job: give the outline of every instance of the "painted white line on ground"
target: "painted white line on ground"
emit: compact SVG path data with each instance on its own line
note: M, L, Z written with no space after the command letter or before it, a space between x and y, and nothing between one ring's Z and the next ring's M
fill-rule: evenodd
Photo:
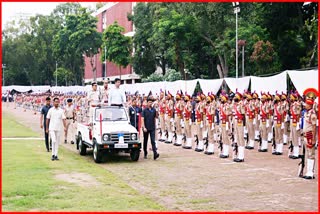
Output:
M18 137L14 137L12 138L2 138L2 140L44 140L44 138L41 138L37 137L39 138L33 137L28 138L24 137L25 138Z

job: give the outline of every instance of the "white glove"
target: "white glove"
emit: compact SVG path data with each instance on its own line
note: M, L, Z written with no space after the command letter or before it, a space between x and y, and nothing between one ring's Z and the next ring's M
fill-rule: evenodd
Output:
M189 125L192 125L192 121L193 120L189 119Z
M170 122L173 123L174 121L173 117L172 119L171 117Z
M266 124L266 128L268 128L270 126L269 121L267 118Z
M254 117L253 121L253 125L256 125L256 119Z
M284 129L284 123L282 121L281 128L282 129Z
M201 121L200 126L200 128L203 128L203 121Z
M299 121L296 125L296 130L299 130L300 129L300 125Z
M226 122L226 131L230 130L229 129L229 122Z
M212 123L211 130L214 130L214 123Z

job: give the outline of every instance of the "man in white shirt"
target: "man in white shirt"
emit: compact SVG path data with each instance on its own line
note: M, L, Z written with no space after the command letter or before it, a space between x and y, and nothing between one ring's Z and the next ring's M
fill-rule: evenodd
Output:
M55 97L53 100L54 104L54 107L50 108L50 109L47 114L46 125L46 133L49 133L52 140L52 156L51 161L58 160L58 153L59 141L61 140L61 136L63 131L62 128L62 124L64 127L64 131L66 131L66 117L63 110L59 107L59 102L60 104L59 98Z
M116 78L115 81L115 88L110 91L108 99L108 104L112 106L122 106L126 104L126 98L125 94L120 88L121 80L118 78Z

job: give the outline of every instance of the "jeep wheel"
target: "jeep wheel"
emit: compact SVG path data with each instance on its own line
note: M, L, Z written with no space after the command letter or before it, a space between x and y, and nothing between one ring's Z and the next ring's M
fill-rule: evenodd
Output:
M93 144L94 142L93 151L93 156L95 163L101 163L102 157L102 152L99 150L98 145L94 139Z
M134 149L136 150L132 150L130 153L130 156L132 161L138 161L139 159L140 154L140 150L138 149Z
M79 136L79 142L78 146L79 150L79 154L83 156L86 155L86 150L87 148L85 144L83 143L82 138L83 137Z

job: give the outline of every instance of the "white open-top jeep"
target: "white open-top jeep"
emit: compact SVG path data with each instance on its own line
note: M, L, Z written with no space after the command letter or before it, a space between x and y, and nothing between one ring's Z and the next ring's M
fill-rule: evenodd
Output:
M77 127L76 142L77 148L79 151L80 155L86 155L87 148L93 148L93 158L96 163L101 163L103 156L111 152L116 153L122 151L129 153L132 161L138 161L140 153L141 145L138 138L138 133L135 127L131 126L126 108L122 107L114 106L107 106L103 107L98 107L94 108L92 122L89 124L78 123Z

